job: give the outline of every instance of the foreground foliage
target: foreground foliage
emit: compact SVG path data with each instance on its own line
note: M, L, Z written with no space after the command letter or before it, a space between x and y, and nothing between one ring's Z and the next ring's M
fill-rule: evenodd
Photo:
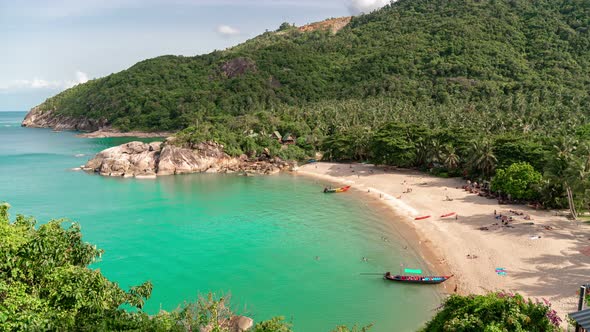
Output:
M559 325L561 321L547 301L541 302L534 302L530 300L525 300L521 295L499 292L485 295L475 295L465 296L453 295L446 299L437 315L421 330L425 332L450 331L473 331L496 332L504 331L529 332L559 331Z

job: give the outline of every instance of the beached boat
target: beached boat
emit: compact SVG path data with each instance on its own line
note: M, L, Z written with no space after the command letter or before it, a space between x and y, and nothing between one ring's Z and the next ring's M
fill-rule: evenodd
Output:
M414 220L422 220L432 217L429 215L425 216L416 217Z
M324 189L324 193L340 193L345 192L349 190L351 186L344 186L346 187L336 188L332 189L331 187L330 189L326 188Z
M447 280L453 276L413 276L393 275L389 272L385 272L387 273L383 276L387 280L401 282L409 283L424 284L438 284L443 282Z
M440 216L442 218L443 218L455 215L457 213L455 212L449 212L451 213L447 213Z

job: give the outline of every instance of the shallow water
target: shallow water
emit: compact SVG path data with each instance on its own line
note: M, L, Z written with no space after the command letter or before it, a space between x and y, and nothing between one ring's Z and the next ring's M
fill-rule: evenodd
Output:
M258 320L281 315L293 322L295 331L327 331L339 324L376 324L371 331L414 331L431 316L439 298L433 288L401 285L384 281L378 276L364 276L361 272L398 271L400 263L428 270L415 252L403 249L408 244L395 227L395 222L382 209L370 208L360 193L326 195L321 193L322 185L311 179L287 175L260 177L203 174L163 177L153 180L110 178L69 170L85 163L95 152L131 140L127 138L82 139L69 132L55 133L47 129L20 128L19 123L25 113L0 113L0 199L13 205L12 212L36 216L42 223L54 218L67 217L80 223L86 240L106 250L102 261L95 265L109 278L127 287L150 279L154 285L153 295L145 307L149 313L156 313L159 309L172 310L179 304L211 291L221 294L231 293L233 308Z

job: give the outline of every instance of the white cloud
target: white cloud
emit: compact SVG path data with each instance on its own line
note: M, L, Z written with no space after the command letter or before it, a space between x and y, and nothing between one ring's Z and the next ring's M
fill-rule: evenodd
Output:
M0 84L0 91L12 90L35 89L48 89L61 90L69 88L82 83L86 83L89 79L87 74L78 70L75 74L76 78L75 80L52 80L52 81L39 78L35 78L31 80L14 80L9 82L5 84Z
M78 84L82 83L86 83L89 79L87 74L83 72L79 71L77 71L76 74L77 82Z
M221 25L216 28L217 33L223 36L233 36L241 34L239 30L228 25Z
M382 7L393 1L390 0L351 0L348 7L351 14L356 15L364 13L369 13Z

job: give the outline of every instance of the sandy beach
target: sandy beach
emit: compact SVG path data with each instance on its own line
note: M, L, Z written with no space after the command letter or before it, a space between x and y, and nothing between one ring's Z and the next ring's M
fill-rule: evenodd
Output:
M431 265L433 271L441 273L450 272L456 276L444 284L443 292L452 293L456 289L458 294L481 293L498 290L517 292L526 297L549 300L565 322L565 315L577 309L577 291L581 285L590 281L590 225L569 220L558 211L536 210L523 205L499 205L497 200L484 198L461 189L466 182L460 179L448 179L433 177L421 172L361 164L315 163L301 166L296 173L323 179L327 185L331 182L352 185L355 190L360 190L390 206L403 220L392 218L391 222L401 222L414 229L428 250L421 250L424 259ZM506 227L494 216L494 213L513 217L513 221ZM443 218L439 216L455 211L458 215ZM507 274L501 275L496 273L496 268L504 268ZM432 216L423 220L414 220L415 216ZM509 210L523 213L518 215ZM530 220L524 218L528 215Z

